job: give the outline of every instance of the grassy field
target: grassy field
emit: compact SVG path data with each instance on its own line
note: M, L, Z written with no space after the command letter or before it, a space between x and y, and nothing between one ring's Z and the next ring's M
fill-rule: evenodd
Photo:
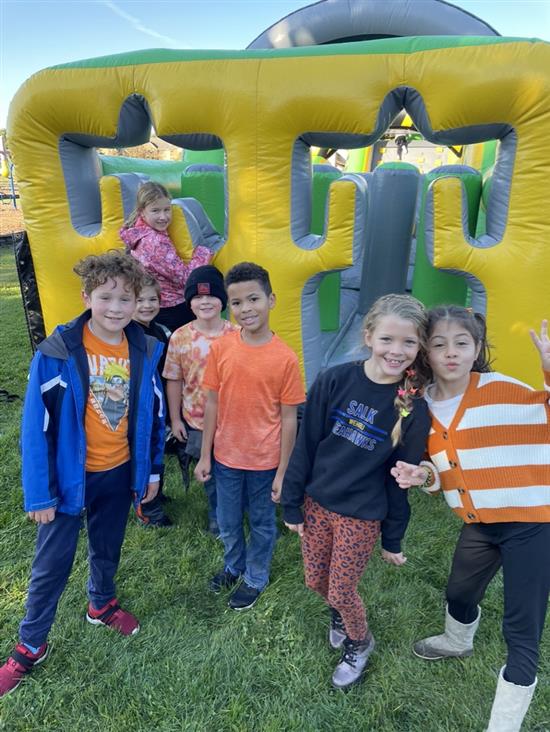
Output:
M413 641L442 628L443 590L459 524L441 500L412 494L413 516L406 542L407 565L400 569L384 564L376 554L361 585L378 645L365 683L347 693L332 691L329 680L338 656L328 650L326 639L328 614L320 599L304 589L298 538L282 530L274 560L271 584L254 609L241 615L226 608L226 596L209 594L206 579L220 568L222 547L201 530L206 520L206 506L201 486L195 485L184 495L174 457L167 456L167 492L174 499L169 510L177 526L159 530L143 529L130 517L118 579L120 600L140 618L142 630L130 640L85 623L86 552L83 536L70 582L60 604L52 634L53 654L14 694L0 701L0 730L55 732L323 732L343 730L377 732L482 732L488 719L497 675L506 655L501 635L502 585L497 577L485 597L474 657L430 665L415 658L410 651ZM24 603L35 533L21 509L20 470L17 443L21 401L0 404L0 655L3 662L16 639ZM23 396L30 350L11 250L0 248L0 388ZM539 685L523 731L550 730L550 640L547 632L543 643Z

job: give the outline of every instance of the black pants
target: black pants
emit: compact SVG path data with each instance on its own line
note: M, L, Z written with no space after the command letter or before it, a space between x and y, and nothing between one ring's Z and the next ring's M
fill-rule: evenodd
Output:
M503 633L508 649L505 677L510 682L525 686L531 685L536 677L540 640L544 625L550 587L550 523L530 523L508 522L492 524L471 524L463 526L456 548L447 587L447 599L449 612L453 618L462 623L471 623L477 617L477 608L491 580L502 566L503 571L504 601Z

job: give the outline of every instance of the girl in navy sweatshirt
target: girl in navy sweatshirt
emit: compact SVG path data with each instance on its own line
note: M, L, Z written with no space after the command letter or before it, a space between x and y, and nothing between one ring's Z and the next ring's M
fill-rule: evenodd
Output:
M397 459L409 461L405 456L422 457L430 425L427 405L419 394L424 382L423 353L425 348L426 316L423 305L408 295L388 295L377 299L364 320L364 340L371 353L369 360L336 366L320 374L310 390L298 438L285 475L281 500L286 527L301 536L306 586L320 594L331 608L330 645L336 649L343 647L343 655L332 676L333 687L345 688L361 680L375 643L367 624L365 609L357 590L358 584L378 538L382 534L382 554L385 561L398 566L407 561L401 550L401 541L408 523L410 511L405 491L400 490L389 472Z

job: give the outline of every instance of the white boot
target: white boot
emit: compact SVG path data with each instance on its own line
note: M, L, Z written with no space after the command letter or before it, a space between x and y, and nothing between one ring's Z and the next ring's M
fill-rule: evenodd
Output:
M413 651L415 655L425 660L438 660L450 657L466 657L471 655L473 651L473 640L479 624L481 612L478 607L478 616L471 624L461 624L451 616L446 607L445 622L445 630L443 634L426 638L414 644Z
M523 686L514 684L506 680L503 675L505 667L503 667L500 672L488 727L486 732L519 732L525 715L528 709L537 683L537 679L529 686Z

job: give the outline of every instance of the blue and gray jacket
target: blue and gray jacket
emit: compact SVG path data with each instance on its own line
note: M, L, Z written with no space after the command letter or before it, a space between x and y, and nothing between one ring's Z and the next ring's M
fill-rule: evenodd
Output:
M86 435L84 421L89 388L89 373L87 357L82 340L83 328L92 314L87 311L68 324L58 326L53 333L41 343L31 363L29 381L24 404L21 433L22 477L25 512L53 507L64 514L78 515L85 506ZM144 334L140 326L132 322L124 329L128 341L130 365L130 387L128 421L128 436L131 464L131 487L137 503L144 495L151 475L162 474L163 466L165 408L157 365L164 346L158 341Z

